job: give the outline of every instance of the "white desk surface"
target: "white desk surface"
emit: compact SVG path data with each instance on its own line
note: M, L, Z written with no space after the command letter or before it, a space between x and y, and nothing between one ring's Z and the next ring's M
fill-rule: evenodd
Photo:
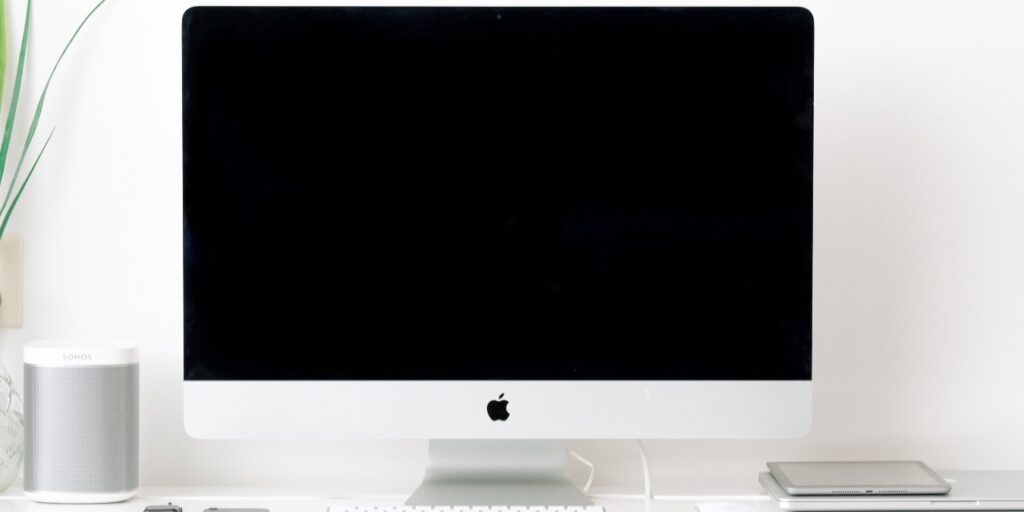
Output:
M183 507L183 512L202 512L209 507L247 507L266 508L273 512L326 512L328 505L339 505L347 503L391 505L399 505L405 500L405 495L369 495L365 496L349 495L341 496L289 493L282 490L269 490L210 488L143 488L137 497L123 503L103 505L58 505L34 503L23 496L17 483L0 496L0 512L142 512L146 506L172 502ZM640 496L633 494L622 494L612 490L595 489L590 493L596 504L604 507L609 512L696 512L695 504L708 501L746 501L757 505L760 512L775 512L779 511L766 496L756 494L728 496L657 496L647 508Z
M0 512L142 512L146 506L172 502L183 507L183 512L202 512L208 508L250 507L268 509L272 512L325 512L330 505L356 504L385 506L402 504L406 496L398 493L372 494L308 489L191 487L187 488L143 487L137 497L123 503L102 505L52 505L35 503L25 498L21 490L20 482L16 482L11 488L0 494ZM757 512L782 512L762 490L753 475L749 481L745 479L741 482L710 479L687 482L687 488L675 494L657 494L648 505L638 493L638 489L593 489L589 493L596 504L604 507L607 512L697 512L695 505L704 502L744 502L753 505Z
M22 499L0 501L0 512L83 512L87 511L108 512L142 512L146 506L172 502L182 507L184 512L202 512L209 507L243 507L266 508L271 512L326 512L329 505L340 505L348 502L366 504L371 502L387 505L401 504L403 500L400 496L392 499L338 499L294 497L289 499L275 498L227 498L160 496L153 495L152 497L143 496L118 504L96 505L64 505L40 504ZM683 500L654 499L650 505L649 512L696 512L695 504L706 500L697 499ZM646 512L643 501L636 499L596 498L594 504L602 506L609 512ZM767 499L757 499L751 502L760 504L759 512L779 512ZM728 501L742 501L737 496Z

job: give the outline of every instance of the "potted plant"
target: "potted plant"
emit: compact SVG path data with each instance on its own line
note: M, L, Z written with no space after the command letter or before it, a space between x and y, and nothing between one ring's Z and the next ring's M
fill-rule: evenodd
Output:
M9 220L53 135L54 129L50 130L45 140L27 167L27 162L50 84L61 61L83 26L106 0L99 1L86 15L68 41L53 67L36 102L32 117L21 148L15 151L17 159L10 159L11 142L19 103L23 73L27 56L29 32L32 8L32 0L26 0L25 17L10 96L6 103L6 112L2 118L3 130L0 142L0 244L7 243L6 230ZM21 399L5 367L0 362L0 492L6 489L18 475L24 447ZM0 106L2 104L5 81L8 76L7 63L5 2L0 0ZM0 309L4 305L0 297Z

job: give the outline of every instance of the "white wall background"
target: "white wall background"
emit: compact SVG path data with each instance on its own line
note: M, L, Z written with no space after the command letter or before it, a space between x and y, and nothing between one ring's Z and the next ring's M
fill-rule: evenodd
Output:
M656 492L741 482L755 489L754 476L767 459L824 458L921 458L940 468L1024 470L1024 191L1024 1L808 2L816 18L815 406L813 431L804 439L791 441L650 441ZM214 442L189 439L181 426L181 300L180 15L188 4L178 1L109 0L83 33L55 78L40 130L56 126L57 132L13 222L13 230L25 236L25 326L0 332L0 356L20 381L20 349L25 340L43 337L109 337L141 340L143 347L143 485L326 485L362 489L409 489L418 482L425 454L425 442ZM26 98L35 99L64 41L91 6L90 0L36 0ZM638 462L630 442L573 442L573 446L598 463L598 485L639 486ZM23 0L8 0L9 46L15 46L24 10ZM273 63L268 72L287 72L285 63Z

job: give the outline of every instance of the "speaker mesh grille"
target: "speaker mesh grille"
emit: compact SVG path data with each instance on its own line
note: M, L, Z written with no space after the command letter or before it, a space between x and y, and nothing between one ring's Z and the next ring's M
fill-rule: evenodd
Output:
M135 490L138 486L138 364L107 367L74 367L54 368L25 365L25 432L26 436L24 482L26 491L77 492L90 493Z

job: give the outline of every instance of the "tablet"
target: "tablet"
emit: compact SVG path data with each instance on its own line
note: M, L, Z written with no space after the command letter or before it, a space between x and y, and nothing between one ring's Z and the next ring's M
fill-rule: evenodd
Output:
M945 494L949 492L951 486L926 465L919 461L885 461L855 462L839 461L837 462L768 462L768 468L780 486L790 495L864 495Z
M759 475L759 480L778 509L785 512L855 512L878 511L882 512L905 511L938 512L1024 511L1024 471L945 471L941 474L953 487L946 495L815 495L793 496L786 493L767 470Z

